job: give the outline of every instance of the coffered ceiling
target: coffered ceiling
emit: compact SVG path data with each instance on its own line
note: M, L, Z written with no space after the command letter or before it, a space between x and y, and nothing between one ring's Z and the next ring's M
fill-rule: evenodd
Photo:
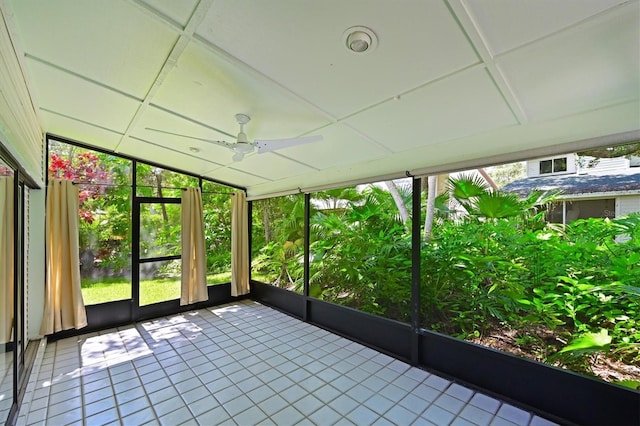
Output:
M267 1L245 0L0 0L1 6L43 131L99 147L245 187L252 197L381 177L448 169L460 164L484 164L523 157L524 152L551 152L578 141L577 145L629 141L640 137L640 9L638 0L401 0L273 0ZM232 150L199 139L233 141L238 131L236 112L252 117L244 129L250 140L322 135L322 141L262 154L253 153L234 163ZM346 48L345 31L354 26L368 27L378 39L372 50L358 54Z

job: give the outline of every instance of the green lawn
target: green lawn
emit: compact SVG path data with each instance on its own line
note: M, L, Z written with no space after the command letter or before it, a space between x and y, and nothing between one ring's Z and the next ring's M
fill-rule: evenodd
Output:
M131 299L131 282L121 278L106 278L98 281L94 280L86 279L82 281L82 293L85 305L89 305L118 300ZM142 280L140 284L140 305L147 305L168 300L179 299L180 295L180 277L169 278L146 280ZM207 275L207 281L208 285L213 285L223 283L230 282L231 278L231 272Z

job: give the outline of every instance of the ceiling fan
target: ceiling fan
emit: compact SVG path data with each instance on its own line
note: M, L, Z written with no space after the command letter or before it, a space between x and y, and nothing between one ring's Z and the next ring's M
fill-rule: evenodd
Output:
M237 162L242 160L244 156L255 151L259 154L285 148L319 141L324 138L320 135L308 136L295 138L264 140L255 140L252 142L248 140L247 136L244 132L244 126L252 119L248 114L239 113L234 116L240 126L240 130L236 138L236 142L228 142L190 136L152 128L145 128L148 130L181 137L203 141L228 148L234 151L233 160Z

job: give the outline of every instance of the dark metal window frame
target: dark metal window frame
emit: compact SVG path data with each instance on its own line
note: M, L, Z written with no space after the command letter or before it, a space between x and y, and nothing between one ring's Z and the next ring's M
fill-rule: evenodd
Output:
M356 341L416 366L439 374L562 423L593 424L640 424L640 393L590 377L499 351L419 327L421 234L420 226L412 227L412 292L410 325L311 297L309 293L310 235L310 194L305 192L305 213L304 290L302 295L251 279L251 298L300 319ZM414 223L421 223L421 182L419 178L413 178L412 206ZM251 239L253 202L249 202L249 235Z
M24 267L25 227L26 220L25 211L25 191L27 187L37 189L37 185L27 174L10 152L0 143L0 160L13 170L14 175L13 202L13 232L14 236L13 259L13 300L14 316L13 320L14 338L13 342L2 349L6 350L10 347L13 353L12 362L13 373L12 404L8 414L7 425L15 421L19 406L26 389L28 375L33 361L33 345L28 352L27 347L25 324L25 271Z
M559 157L551 159L543 160L539 161L539 175L546 175L566 172L568 169L567 160L569 159L565 156L566 157Z
M139 271L141 263L160 260L164 258L144 259L139 259L139 248L136 244L132 244L131 251L132 265L132 293L130 299L112 301L99 304L86 306L89 325L81 330L68 330L49 336L50 341L87 332L111 327L183 311L230 302L245 297L231 297L230 292L230 283L208 286L209 302L202 302L194 305L180 306L178 299L147 306L139 306ZM137 164L143 164L192 177L198 178L198 186L202 189L203 183L210 182L246 192L246 188L203 176L194 174L180 169L131 156L121 154L66 138L51 134L46 134L46 148L47 172L49 164L49 141L54 141L71 145L84 149L102 153L126 160L131 161L131 221L132 243L139 240L139 206L141 202L159 202L180 203L181 199L170 197L145 197L137 195ZM48 172L44 176L48 182ZM174 259L181 256L169 256Z

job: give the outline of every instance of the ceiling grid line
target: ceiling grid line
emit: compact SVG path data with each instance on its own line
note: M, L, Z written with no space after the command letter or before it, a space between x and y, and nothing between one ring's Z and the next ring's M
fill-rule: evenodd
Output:
M88 77L39 57L27 53L23 56L28 59L38 62L46 66L57 70L66 74L102 88L137 102L141 102L144 100L139 97L94 79Z
M236 138L238 134L229 133L220 129L199 121L179 113L176 111L171 110L153 102L149 104L149 105L162 111L184 120L190 122L217 132L225 135L231 138Z
M475 21L472 14L468 9L462 0L447 0L447 3L452 11L453 15L486 68L489 75L498 89L517 120L521 124L526 124L529 120L521 104L518 100L508 80L497 66L493 56L484 37L483 36L479 26Z
M152 18L158 22L166 26L175 32L181 34L185 34L186 28L181 25L176 21L140 0L125 0L130 4L136 7L148 16Z
M133 139L152 145L186 156L213 164L213 165L220 166L216 170L224 166L223 164L198 156L188 153L180 151L176 149L158 144L135 136L131 136L131 139Z
M561 35L570 34L581 30L586 25L596 22L600 19L604 19L609 15L613 14L624 8L640 3L640 0L626 0L611 8L603 10L595 14L588 16L565 27L556 30L542 36L513 47L507 49L493 55L494 60L507 56L516 51L522 51L533 47L537 44Z
M233 65L240 66L252 74L268 81L280 89L281 91L294 99L303 103L320 114L333 123L338 121L337 117L285 86L281 83L266 75L250 65L210 42L197 34L194 34L192 39L211 52L219 56Z
M143 100L136 111L121 139L114 149L117 153L121 145L130 135L146 110L162 84L170 72L176 65L178 60L191 40L191 35L195 32L196 28L204 18L214 0L201 0L191 16L184 30L179 36L175 44Z
M363 182L383 176L405 177L405 171L434 171L506 160L608 141L607 135L629 135L640 128L640 0L528 0L487 2L483 0L406 0L401 9L389 2L365 0L292 1L288 0L118 0L103 2L42 2L38 0L0 0L1 11L10 11L10 33L32 103L43 131L109 151L114 151L247 188L248 197L262 197L295 190ZM348 48L349 31L364 26L373 33L372 48L360 54ZM256 142L303 139L308 135L324 138L322 142L283 146L276 152L256 154ZM233 114L240 112L252 120L240 139ZM239 141L253 145L253 153L238 161ZM14 128L21 118L8 115L3 128Z
M85 124L94 128L104 130L113 133L117 134L118 136L122 136L123 134L122 132L94 123L75 117L52 110L45 107L41 107L40 110L46 112L50 114L56 115L79 123Z

